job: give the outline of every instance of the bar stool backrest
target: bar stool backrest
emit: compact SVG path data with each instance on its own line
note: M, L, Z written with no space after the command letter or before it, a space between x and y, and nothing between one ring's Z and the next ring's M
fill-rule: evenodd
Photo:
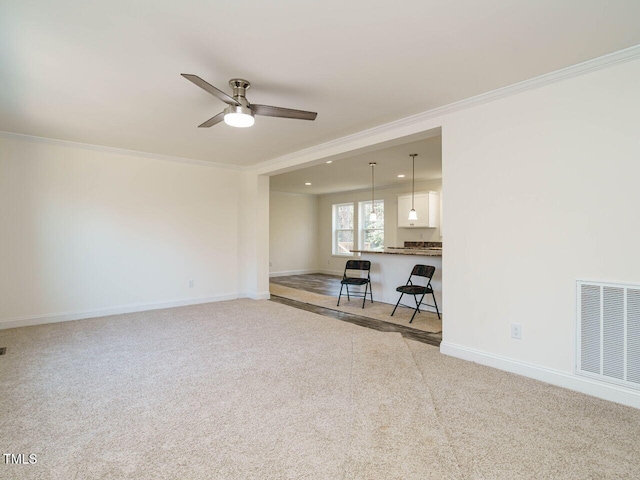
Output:
M361 277L367 277L371 267L371 262L367 260L348 260L346 264L344 273L343 278L355 277L354 272L347 274L348 271L358 271L356 274Z
M411 276L418 276L425 277L431 280L435 272L435 267L427 265L415 265L411 273Z

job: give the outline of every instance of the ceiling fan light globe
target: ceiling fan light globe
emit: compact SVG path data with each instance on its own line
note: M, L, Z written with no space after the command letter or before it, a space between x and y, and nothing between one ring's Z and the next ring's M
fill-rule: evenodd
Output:
M230 106L225 109L224 122L228 125L235 127L242 128L250 127L254 125L255 120L251 109L241 106Z
M411 209L411 210L409 213L408 220L418 220L417 214L415 210L416 209Z

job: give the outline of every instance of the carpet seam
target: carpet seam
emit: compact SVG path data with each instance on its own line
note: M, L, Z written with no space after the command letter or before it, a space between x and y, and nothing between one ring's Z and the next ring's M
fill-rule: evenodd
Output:
M351 358L349 376L350 419L346 452L345 465L343 480L346 480L349 473L349 468L351 464L350 459L350 455L353 439L354 411L354 399L353 376L353 370L355 358L354 338L354 334L351 334L350 338L351 344Z
M457 467L459 478L465 478L471 480L484 480L484 477L480 478L476 477L472 478L465 474L461 465L460 460L450 433L446 426L439 408L436 402L435 402L432 390L429 384L426 380L417 362L413 351L408 344L406 339L403 336L402 338L410 354L415 367L420 377L433 406L436 418L447 440L447 442L455 460L455 466Z

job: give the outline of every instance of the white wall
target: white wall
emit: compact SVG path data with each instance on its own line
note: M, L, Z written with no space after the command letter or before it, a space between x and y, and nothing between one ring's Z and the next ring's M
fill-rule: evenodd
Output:
M239 290L247 297L254 299L270 299L269 288L268 265L269 243L269 177L248 172L243 172L241 176L240 201L240 218L238 225L240 283Z
M294 160L291 155L261 168L275 170L313 163L324 157L334 157L441 128L443 139L443 291L444 311L442 352L511 371L640 408L640 394L636 391L574 375L576 314L575 279L585 279L640 284L640 223L637 207L640 203L640 115L640 47L635 47L494 92L382 126L304 151ZM522 340L510 339L510 323L522 324ZM321 231L320 256L324 266L328 260L324 252L330 239ZM328 217L325 200L321 198L319 215Z
M318 248L318 197L314 195L302 195L271 191L270 195L269 226L269 256L271 264L270 271L271 276L313 273L318 270L317 254Z
M541 86L467 106L444 109L302 152L295 161L301 164L441 127L443 138L443 215L445 248L443 262L444 340L441 351L639 406L640 396L621 388L596 385L573 375L575 348L575 280L580 278L640 284L640 227L638 219L640 164L640 59L617 63ZM295 162L290 156L250 174L84 148L0 137L0 322L14 324L40 317L55 318L177 302L190 302L264 292L268 279L268 189L261 175ZM325 257L332 237L319 227L319 268L341 272L344 262ZM319 225L330 225L330 204L336 200L323 195L318 206ZM523 340L510 339L510 323L521 323ZM195 289L186 288L189 278L195 279Z
M485 361L506 361L573 376L576 320L575 279L602 280L640 284L640 216L637 209L640 204L640 60L634 60L457 112L443 119L443 158L445 239L446 247L443 269L445 321L443 351L476 359L485 354ZM522 340L510 339L510 323L522 324Z
M332 255L332 204L354 202L356 211L358 207L358 202L371 200L371 192L364 190L349 192L343 192L319 196L319 207L318 216L319 234L318 251L317 256L320 267L323 272L342 275L347 257ZM440 234L440 228L422 228L410 229L397 227L397 195L411 194L411 186L405 186L389 188L376 188L376 200L384 199L385 217L385 239L384 243L386 247L404 246L404 241L442 241ZM415 191L435 191L441 193L442 189L442 179L415 183ZM355 225L356 231L359 226Z
M83 317L169 305L238 297L238 210L240 202L240 172L206 166L166 161L107 150L5 135L0 138L0 322L4 327ZM193 278L194 288L187 287Z

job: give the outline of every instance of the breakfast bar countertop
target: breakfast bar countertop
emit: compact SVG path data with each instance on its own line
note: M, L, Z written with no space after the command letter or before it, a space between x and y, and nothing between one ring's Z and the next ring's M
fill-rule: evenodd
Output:
M377 254L413 255L416 256L433 256L442 257L442 248L425 248L403 247L387 247L383 250L349 250L354 253Z
M437 245L421 243L417 245L406 245L402 247L387 247L383 250L351 250L358 256L358 260L365 260L371 262L370 274L374 300L395 305L399 298L396 289L399 285L406 284L408 276L417 263L436 267L431 283L438 305L442 306L442 244ZM426 310L435 312L435 308L423 305Z

